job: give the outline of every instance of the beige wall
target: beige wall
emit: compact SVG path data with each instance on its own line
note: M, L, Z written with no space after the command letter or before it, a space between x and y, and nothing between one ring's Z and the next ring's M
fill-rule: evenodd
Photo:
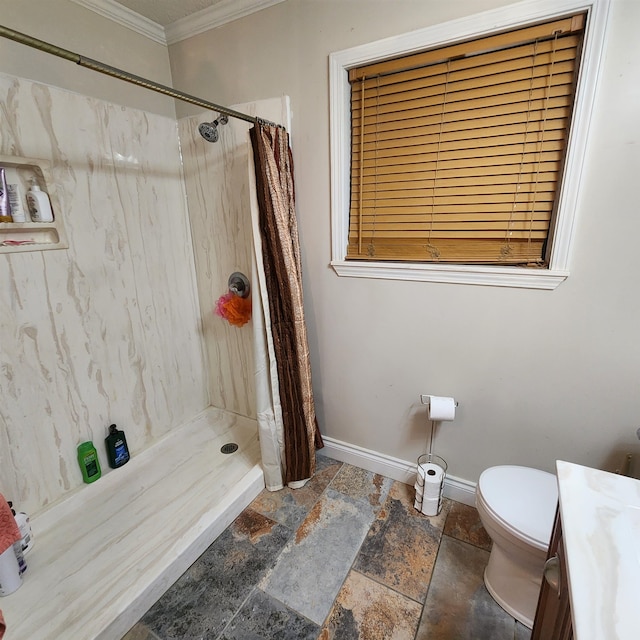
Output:
M291 0L169 47L175 87L224 104L243 102L280 94L291 96L293 115L292 130L308 324L318 416L324 435L406 460L414 460L424 447L426 429L424 411L418 404L418 394L454 395L461 403L456 421L443 427L436 437L436 451L448 460L451 474L475 481L483 468L500 463L525 464L551 470L556 457L593 466L619 464L621 452L637 444L640 367L640 268L635 238L640 232L635 185L640 165L640 86L636 70L640 65L640 47L635 28L640 22L640 4L635 0L614 0L600 86L587 153L570 278L555 291L339 278L330 267L328 53L509 3L497 0L339 1Z
M86 56L165 85L172 85L167 50L165 46L114 22L69 0L0 0L0 24L81 55ZM0 71L63 88L90 96L168 116L176 117L173 99L81 67L74 63L39 51L4 38L0 38Z

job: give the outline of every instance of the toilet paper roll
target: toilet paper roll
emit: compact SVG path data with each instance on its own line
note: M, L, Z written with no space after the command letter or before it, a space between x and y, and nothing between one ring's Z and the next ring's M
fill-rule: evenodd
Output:
M428 411L428 419L434 421L450 421L454 420L456 407L454 398L448 397L430 396Z
M424 479L423 494L425 498L439 497L442 483L444 478L444 469L438 465L431 463L421 463L418 467L418 476L423 475Z
M429 471L433 471L432 472L427 475L434 476L433 470L437 473L438 469L442 470L442 467L433 463L424 462L418 464L417 469L415 486L418 487L418 486L423 487L425 483L425 477Z
M424 498L422 502L422 506L421 511L424 515L431 516L436 516L439 512L440 502L439 498Z

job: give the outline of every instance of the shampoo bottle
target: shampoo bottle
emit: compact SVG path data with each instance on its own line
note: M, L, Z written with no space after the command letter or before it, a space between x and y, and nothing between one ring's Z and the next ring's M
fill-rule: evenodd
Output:
M27 567L26 561L25 561L21 543L22 542L18 541L13 544L13 549L16 559L18 563L19 570L19 574L22 575L26 571Z
M9 546L4 552L0 554L0 596L6 596L12 593L22 585L22 576L19 570L18 562L12 546Z
M20 543L23 555L26 556L33 546L33 536L29 516L23 512L16 512L11 501L8 502L8 503L17 525L21 536Z
M27 193L26 198L31 218L35 222L53 222L53 213L48 195L42 191L34 179L31 180L31 185Z
M19 223L30 222L30 218L27 213L24 205L23 188L17 170L8 167L5 171L7 186L7 191L9 199L12 219L14 223Z
M117 429L117 425L113 424L109 428L109 434L105 440L108 456L109 464L111 468L117 468L129 461L130 457L125 435L123 431Z
M33 546L33 539L29 516L23 512L17 512L15 515L15 519L20 531L21 538L20 542L23 554L26 556Z
M0 222L12 222L10 203L5 172L5 168L0 167Z
M101 472L99 461L96 449L91 441L87 441L78 445L78 461L82 472L83 478L85 483L91 483L100 478Z
M18 565L19 570L19 574L22 575L26 571L27 567L26 560L25 562L22 541L21 539L16 541L13 545L13 549ZM11 512L15 520L15 511L12 507L12 502L8 502ZM19 527L16 521L16 525Z

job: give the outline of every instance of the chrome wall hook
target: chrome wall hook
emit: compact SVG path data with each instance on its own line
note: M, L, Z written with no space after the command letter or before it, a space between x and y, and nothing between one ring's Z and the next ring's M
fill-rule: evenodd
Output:
M228 280L228 288L230 292L242 298L247 298L250 294L250 284L248 279L242 272L233 272Z

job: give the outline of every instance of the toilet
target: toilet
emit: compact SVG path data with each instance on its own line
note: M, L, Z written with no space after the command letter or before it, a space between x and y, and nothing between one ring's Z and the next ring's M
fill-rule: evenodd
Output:
M535 614L545 561L551 536L558 499L556 476L540 470L521 466L497 466L486 469L481 475L476 488L476 506L482 523L493 542L492 550L484 575L485 586L493 598L502 608L528 628L532 628Z

